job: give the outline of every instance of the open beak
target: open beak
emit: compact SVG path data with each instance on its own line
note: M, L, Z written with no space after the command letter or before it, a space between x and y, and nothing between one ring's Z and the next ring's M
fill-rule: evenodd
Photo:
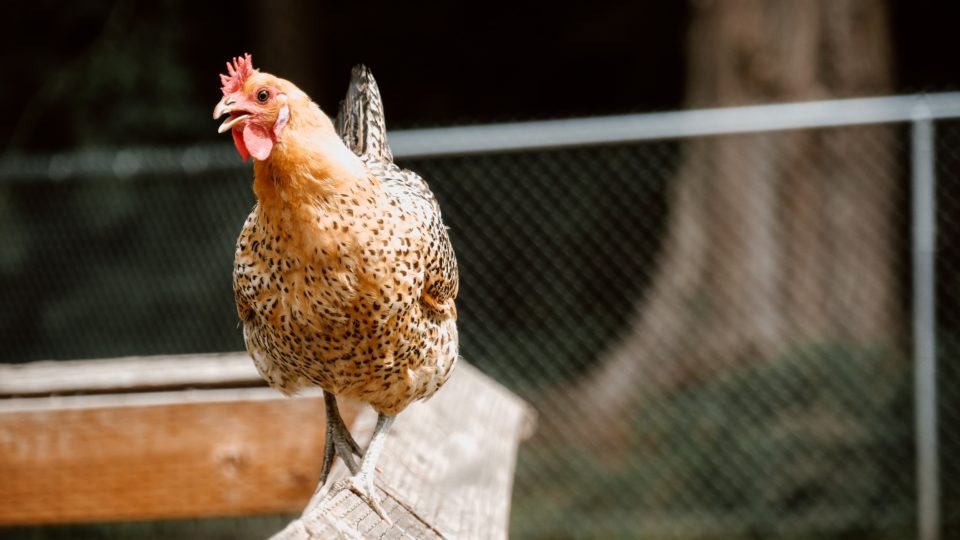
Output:
M218 133L223 133L230 130L234 125L252 116L248 113L231 108L235 104L235 100L226 96L216 105L213 114L213 118L218 119L226 114L232 115L222 123L218 129ZM232 114L236 112L243 112L237 116Z

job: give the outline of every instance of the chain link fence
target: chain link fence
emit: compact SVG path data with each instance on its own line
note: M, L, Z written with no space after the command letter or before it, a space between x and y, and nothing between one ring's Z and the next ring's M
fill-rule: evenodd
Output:
M460 323L462 356L533 403L541 414L538 434L520 449L512 511L511 536L519 538L910 538L918 528L917 451L911 347L910 140L907 124L722 135L398 159L428 179L442 206L461 267ZM0 312L0 349L6 362L238 350L243 347L229 281L236 235L252 205L251 172L226 145L185 149L132 149L5 160L0 166L0 283L5 309ZM957 258L960 122L936 121L938 398L944 538L960 537L960 470L949 458L960 446L954 425L960 417L957 316L960 311L960 262Z

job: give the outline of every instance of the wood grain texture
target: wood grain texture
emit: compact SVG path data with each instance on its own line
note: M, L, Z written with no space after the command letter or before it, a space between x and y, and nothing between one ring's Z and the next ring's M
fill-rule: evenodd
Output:
M398 416L387 440L378 468L377 485L384 509L394 523L390 527L345 486L346 469L338 460L331 475L333 486L328 492L316 494L302 517L274 536L274 540L293 540L331 538L454 538L473 539L506 538L516 454L519 442L531 434L534 422L533 411L515 396L462 360L448 383L428 402L414 404ZM370 438L376 418L371 411L363 410L354 424L353 432L362 443Z
M312 494L320 472L324 435L325 417L322 397L316 392L310 397L288 399L266 388L83 396L0 400L0 524L34 524L283 513L299 512ZM357 407L345 403L341 410L348 424L355 416Z
M35 362L24 364L0 364L0 396L36 396L56 394L103 392L121 392L194 387L228 387L265 385L246 352L216 354L156 356L109 359Z
M65 393L114 390L124 392L0 399L0 525L48 524L289 513L309 509L275 538L505 538L517 447L533 428L533 411L505 389L461 360L451 380L427 403L415 403L397 417L379 464L378 489L394 526L388 526L342 484L348 473L339 461L334 465L329 492L313 494L321 467L325 420L321 392L312 390L290 400L265 387L141 392L137 388L190 387L190 356L92 361L87 372L82 362L68 363L61 373L47 363L17 368L22 387L5 380L8 396L40 391L44 375L52 376L47 387ZM196 357L200 381L216 385L236 378L250 362L242 355ZM342 401L341 413L361 445L369 441L377 417L369 407ZM171 366L171 373L137 375L156 366ZM214 365L226 366L225 374L217 375Z

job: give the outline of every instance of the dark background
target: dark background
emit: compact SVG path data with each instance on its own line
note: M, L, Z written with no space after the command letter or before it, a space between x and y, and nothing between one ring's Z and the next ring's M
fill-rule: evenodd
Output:
M377 76L391 129L679 109L685 105L687 34L693 2L683 0L523 4L516 2L208 2L119 0L64 3L41 1L10 3L3 10L0 137L0 360L11 362L242 350L229 280L236 235L252 204L249 164L243 166L211 117L225 60L250 51L258 68L293 80L329 112L344 94L353 64L366 63ZM875 356L817 345L773 364L701 381L651 402L635 429L647 437L632 448L636 458L608 468L609 460L583 463L577 450L568 455L525 450L518 468L514 537L577 537L571 523L599 536L623 508L693 509L727 524L731 508L762 531L837 529L836 538L864 537L854 526L887 530L888 521L913 531L913 437L910 370L875 378ZM683 159L677 140L649 143L405 161L428 180L440 200L461 262L460 321L464 357L526 397L579 376L626 328L656 263L668 213L666 191ZM957 121L940 121L938 129L938 297L942 364L945 509L956 508L958 472L947 458L960 446L955 426L960 339L954 336L959 305L956 253L960 133ZM960 65L956 33L960 1L895 1L891 15L895 93L960 91ZM167 174L146 166L133 175L111 169L118 155L142 156L198 146L203 151L224 150L234 168ZM871 434L853 442L842 431L826 442L801 430L793 441L776 438L782 415L804 400L821 401L824 409ZM898 225L908 223L908 130L898 127L897 143L886 155L858 154L863 164L894 169L904 188L895 210ZM61 152L100 150L101 171L60 178L50 173ZM28 163L35 156L38 174L5 177L3 165ZM770 507L748 507L750 491L772 490ZM903 226L900 264L905 286L908 282L908 230ZM772 470L805 473L816 468L813 481L768 473ZM827 511L857 511L851 525ZM667 490L647 488L663 477L677 483ZM558 495L575 501L568 507L555 503Z
M382 88L390 127L398 128L673 109L683 106L688 3L677 1L642 2L530 3L495 1L479 3L433 2L198 2L171 0L150 3L121 0L84 2L68 6L52 1L16 2L4 7L6 29L0 36L4 72L0 121L0 149L29 152L124 144L184 144L217 137L210 113L219 96L218 75L229 57L251 51L257 67L295 81L327 111L333 111L346 86L351 65L364 62L372 68ZM893 1L892 31L896 58L896 89L899 93L956 89L960 74L955 33L960 7L955 1Z

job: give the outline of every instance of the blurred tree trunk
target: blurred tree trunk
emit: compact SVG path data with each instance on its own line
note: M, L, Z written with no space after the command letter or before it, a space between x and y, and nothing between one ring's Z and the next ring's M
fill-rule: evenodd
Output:
M612 442L630 435L630 421L644 397L717 375L720 370L747 362L771 359L790 347L829 341L857 346L895 345L899 322L896 270L896 230L893 224L896 164L889 125L702 138L685 143L683 160L669 194L670 214L664 248L651 286L628 332L605 354L579 390L586 422L600 441ZM692 107L723 106L882 94L890 90L891 60L886 3L880 0L810 0L802 2L773 2L766 0L694 1L688 40L688 104Z

